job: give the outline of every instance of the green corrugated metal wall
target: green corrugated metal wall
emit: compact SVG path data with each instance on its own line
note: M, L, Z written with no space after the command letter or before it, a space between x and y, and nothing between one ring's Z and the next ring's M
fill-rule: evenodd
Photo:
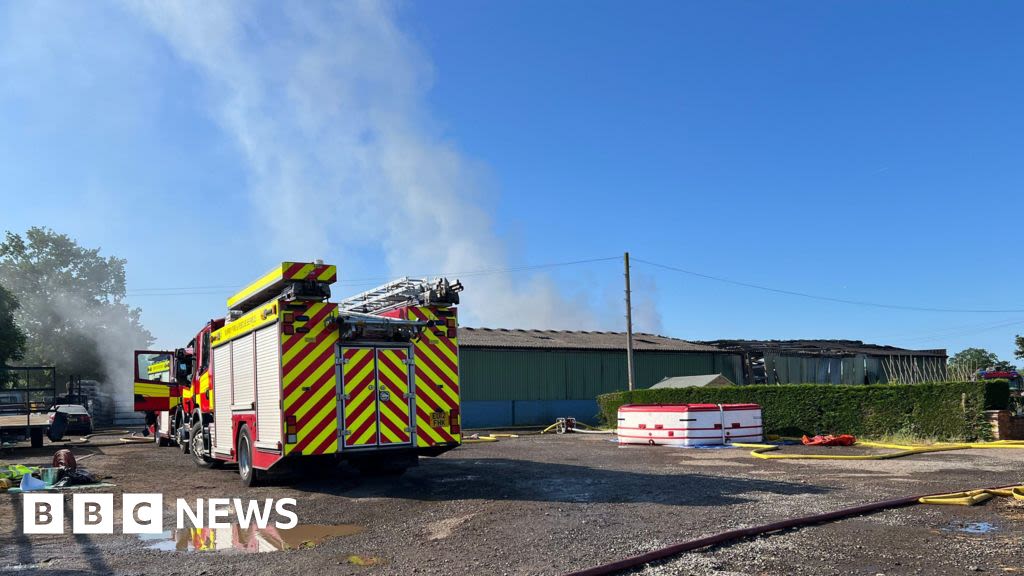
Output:
M855 384L866 384L886 383L890 380L886 370L889 363L901 365L905 371L919 375L924 379L933 374L945 376L946 359L942 357L918 356L903 356L886 358L861 354L853 357L822 357L790 356L782 354L765 353L765 366L770 384L775 382L776 377L781 384L814 383ZM831 374L827 369L831 367Z
M460 351L460 375L462 399L466 401L529 400L593 400L598 394L627 389L626 356L624 351L533 350L519 349L488 349L462 347ZM646 388L666 377L721 373L737 384L743 384L740 355L697 352L634 352L637 388Z

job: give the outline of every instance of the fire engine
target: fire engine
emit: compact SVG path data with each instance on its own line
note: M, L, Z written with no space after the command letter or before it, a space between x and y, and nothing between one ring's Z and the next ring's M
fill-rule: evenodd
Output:
M1008 381L1011 393L1011 395L1020 395L1024 390L1024 379L1018 371L1014 370L1001 370L992 368L988 370L978 370L976 374L979 379L985 380L1004 379Z
M285 262L227 300L227 316L208 321L185 347L171 351L135 350L134 408L145 415L156 446L176 445L200 467L209 468L237 462L242 483L252 487L266 481L270 470L281 463L344 459L367 473L397 474L416 464L419 456L436 456L461 444L457 305L462 285L457 281L402 278L338 302L330 302L330 285L336 281L336 267L319 262Z

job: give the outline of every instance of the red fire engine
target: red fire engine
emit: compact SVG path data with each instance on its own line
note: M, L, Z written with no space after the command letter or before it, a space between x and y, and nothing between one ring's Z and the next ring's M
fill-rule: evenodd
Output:
M330 285L336 281L336 266L317 263L285 262L229 299L227 318L211 319L185 347L172 351L135 351L135 410L145 412L156 446L176 444L200 467L216 467L226 462L237 463L242 482L249 487L265 480L267 472L283 460L345 459L365 471L397 474L416 464L419 455L436 456L461 444L457 323L460 282L403 278L336 303L330 302Z

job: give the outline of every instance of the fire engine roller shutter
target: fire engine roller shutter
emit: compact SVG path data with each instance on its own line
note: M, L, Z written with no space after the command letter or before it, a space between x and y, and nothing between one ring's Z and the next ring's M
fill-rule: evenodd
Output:
M214 416L215 432L213 440L214 449L222 453L230 453L231 447L231 395L232 377L231 350L232 342L223 345L213 349L211 372L214 382L213 390L214 400Z
M379 348L377 353L379 429L379 440L381 445L405 444L410 442L411 438L409 368L408 364L409 354L408 349L395 349Z
M255 353L256 359L257 415L257 445L277 449L277 443L282 441L282 418L280 406L280 352L278 342L278 324L273 324L256 331Z
M233 397L231 407L233 411L240 410L252 410L255 397L255 367L254 356L255 332L240 337L232 342L232 383Z

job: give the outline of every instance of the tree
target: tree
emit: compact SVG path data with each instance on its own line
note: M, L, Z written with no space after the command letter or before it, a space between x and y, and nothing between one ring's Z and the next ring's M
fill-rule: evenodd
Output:
M1017 335L1015 339L1016 348L1015 355L1016 359L1024 359L1024 337Z
M959 352L950 358L948 363L950 369L972 373L980 369L986 369L993 368L997 370L1014 370L1017 368L1008 362L1000 360L996 354L980 348L968 348Z
M7 231L4 242L0 244L0 282L8 287L21 304L15 316L27 336L24 360L29 364L55 364L62 379L71 373L100 380L114 380L118 385L131 387L132 349L146 347L153 342L152 335L141 325L139 309L129 307L125 302L125 259L100 256L100 250L83 248L67 235L57 233L47 228L32 227L23 236Z
M24 353L26 337L24 333L15 321L14 315L19 306L18 301L11 292L0 285L0 385L6 384L7 378L3 367L11 360L20 360Z

